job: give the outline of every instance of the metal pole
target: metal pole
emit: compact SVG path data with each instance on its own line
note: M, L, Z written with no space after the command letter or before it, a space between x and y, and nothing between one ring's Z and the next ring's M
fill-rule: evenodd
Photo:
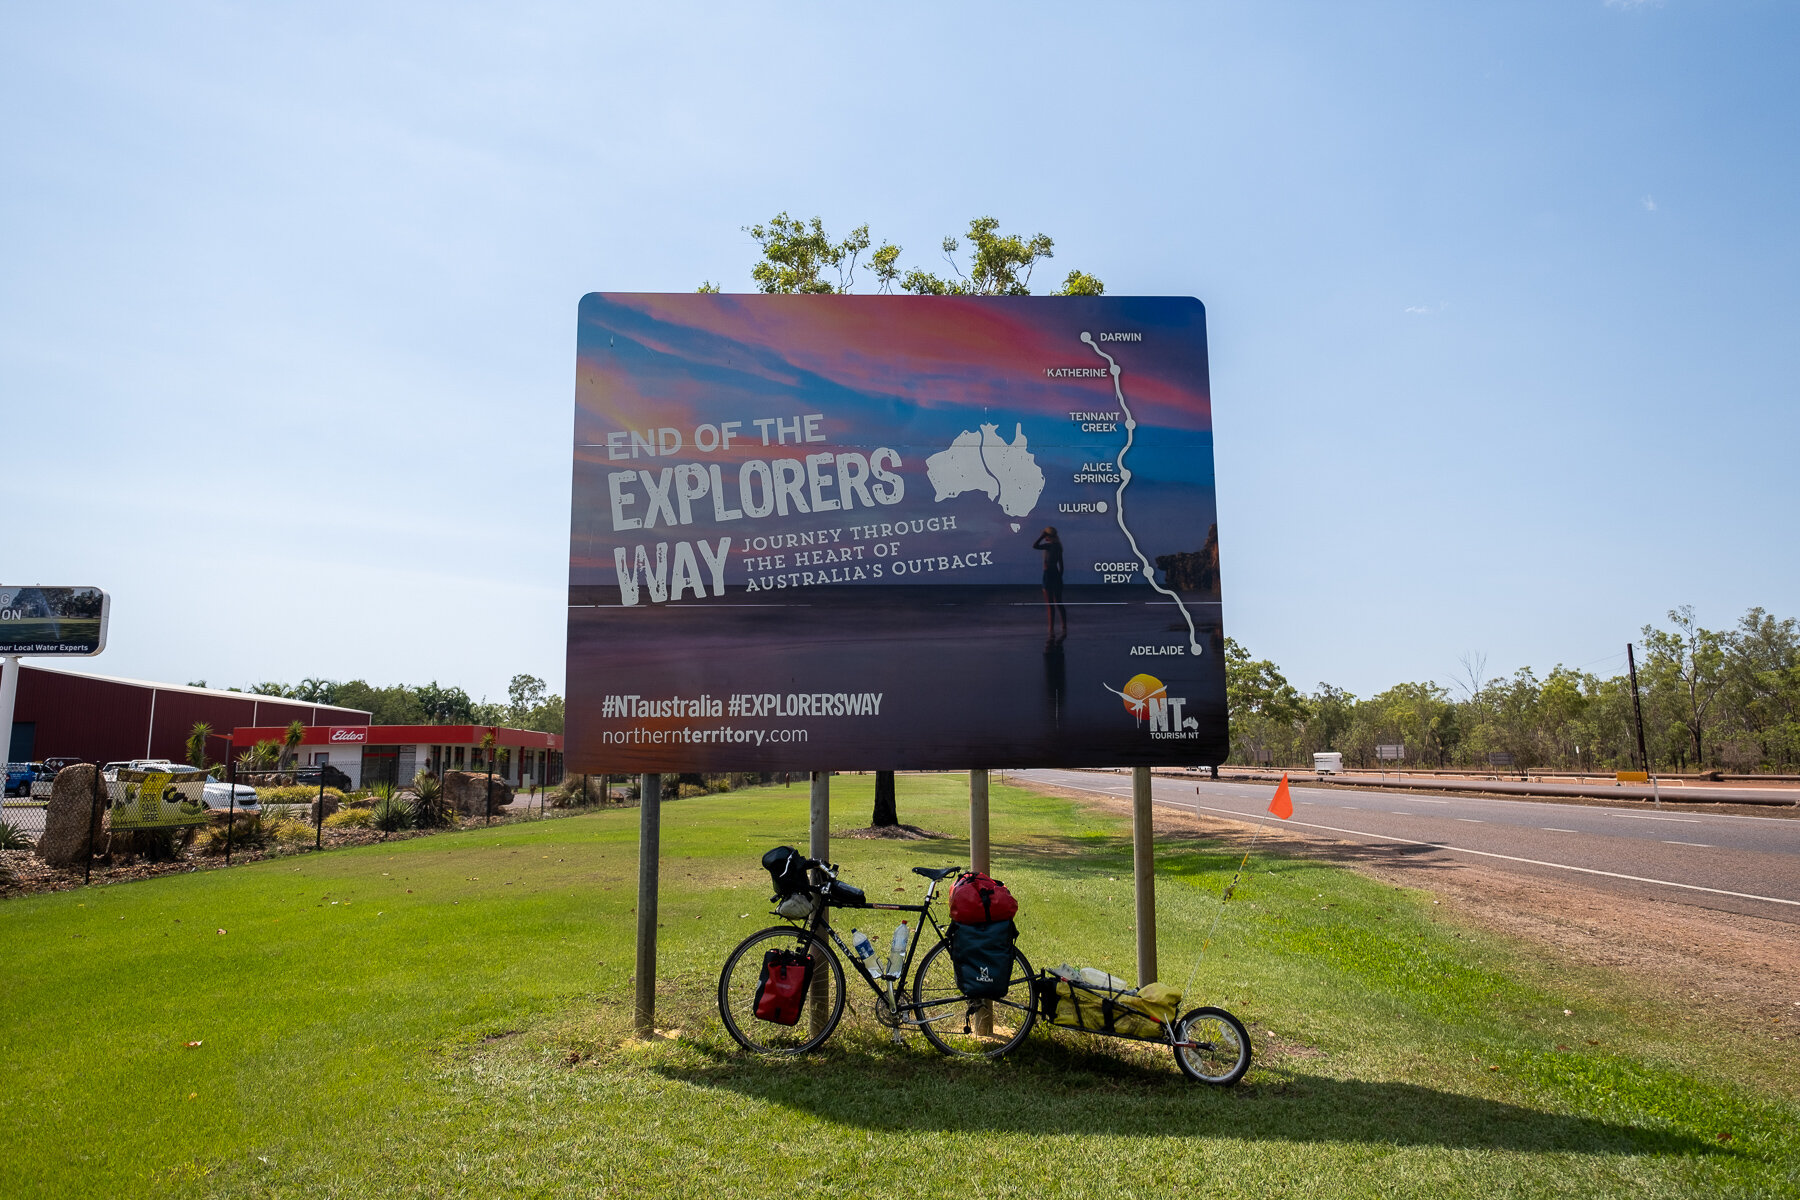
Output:
M1633 645L1628 642L1627 651L1640 765L1649 778L1653 793L1653 801L1656 807L1660 807L1660 799L1655 778L1650 766L1647 755Z
M635 1031L639 1037L650 1037L654 1027L658 884L660 853L660 774L643 774L640 780L640 828L634 1021Z
M20 656L7 654L4 658L4 674L0 678L0 760L11 761L11 738L18 681L21 671Z
M324 817L324 802L325 778L323 774L323 764L321 764L317 805L316 829L315 834L315 850L322 849L322 824Z
M1149 767L1134 767L1132 775L1133 793L1133 834L1135 913L1139 985L1157 980L1158 974L1154 886L1151 775Z
M229 867L231 862L235 821L235 757L230 755L228 749L228 815L226 857L226 863Z
M810 773L809 857L821 862L828 862L829 848L830 771L815 771ZM809 1029L816 1034L823 1026L827 1016L828 986L819 981L826 977L825 971L816 971L814 977L814 984L809 997ZM818 877L816 882L823 882L822 877Z
M102 763L94 762L95 778L94 792L90 805L90 817L84 866L84 885L91 881L92 850L95 836L96 813L103 795Z

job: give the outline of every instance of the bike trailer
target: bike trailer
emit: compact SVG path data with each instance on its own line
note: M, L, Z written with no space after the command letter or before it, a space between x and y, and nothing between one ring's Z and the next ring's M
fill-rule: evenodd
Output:
M1039 976L1036 985L1040 1017L1052 1024L1089 1032L1133 1038L1163 1040L1166 1026L1176 1019L1182 995L1178 989L1153 981L1134 990L1087 982L1074 972L1046 971Z
M964 996L973 999L1000 999L1008 993L1013 962L1013 945L1017 938L1017 928L1011 920L997 920L978 924L953 922L950 927L948 943L958 989Z
M765 953L759 983L755 994L754 1011L758 1019L785 1026L798 1024L813 973L814 961L810 955L796 951L772 949Z

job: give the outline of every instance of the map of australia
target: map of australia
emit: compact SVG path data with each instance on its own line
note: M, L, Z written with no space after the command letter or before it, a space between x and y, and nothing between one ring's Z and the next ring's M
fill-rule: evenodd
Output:
M1045 476L1028 449L1022 425L1015 425L1015 438L1010 444L998 433L998 425L981 424L978 431L962 431L945 450L926 458L927 475L935 490L935 500L939 502L976 490L997 501L1004 514L1021 518L1033 510L1044 488Z

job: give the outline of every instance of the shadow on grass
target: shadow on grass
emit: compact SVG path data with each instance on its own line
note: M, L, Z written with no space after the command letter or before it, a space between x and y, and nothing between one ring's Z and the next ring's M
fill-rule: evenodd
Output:
M655 1067L666 1078L812 1114L827 1121L873 1131L1174 1137L1284 1142L1351 1143L1535 1152L1740 1156L1740 1151L1686 1133L1571 1116L1414 1084L1344 1080L1283 1069L1257 1071L1234 1089L1216 1089L1193 1083L1147 1053L1136 1062L1059 1039L1029 1043L1004 1061L989 1063L886 1054L880 1048L842 1045L802 1059L761 1059L718 1049L701 1050L701 1060Z

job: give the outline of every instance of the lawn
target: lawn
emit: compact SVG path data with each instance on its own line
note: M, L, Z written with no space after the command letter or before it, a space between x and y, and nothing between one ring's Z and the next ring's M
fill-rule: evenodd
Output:
M895 1046L861 1008L817 1056L775 1063L739 1055L709 1010L719 963L742 935L771 922L760 853L781 842L804 846L808 795L799 784L672 802L665 811L658 1038L630 1039L636 810L522 824L17 900L0 905L6 968L0 991L0 1158L9 1196L145 1195L256 1196L967 1195L1290 1196L1793 1195L1800 1191L1800 1085L1790 1062L1725 1034L1692 1010L1661 1008L1600 973L1564 969L1538 951L1440 918L1430 899L1330 866L1260 852L1228 906L1188 1003L1222 1003L1250 1023L1259 1059L1242 1086L1218 1091L1186 1082L1168 1054L1039 1031L1012 1057L996 1064L943 1060L916 1035ZM1021 947L1040 967L1064 961L1132 973L1129 830L1074 801L994 787L994 868L1023 902ZM966 856L966 780L951 776L902 776L901 819L949 834L945 842L833 841L833 856L872 897L923 891L910 865L945 865ZM1165 980L1184 982L1237 856L1198 838L1161 844L1158 904ZM838 828L866 821L871 777L834 779Z

